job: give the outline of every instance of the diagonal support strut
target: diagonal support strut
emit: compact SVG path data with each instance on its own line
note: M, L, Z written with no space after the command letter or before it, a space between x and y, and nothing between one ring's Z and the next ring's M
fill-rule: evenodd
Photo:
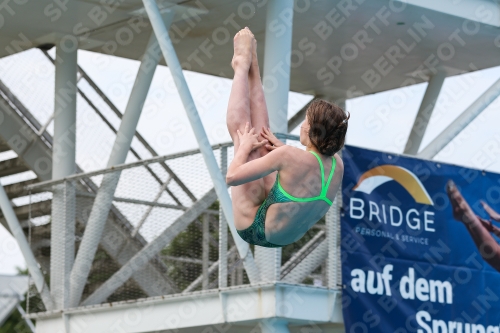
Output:
M416 155L419 149L433 111L437 102L438 97L445 79L446 75L445 71L440 70L433 76L430 79L413 125L404 150L404 154Z
M500 95L500 79L499 79L479 97L460 115L429 144L416 156L422 158L431 159L435 156L446 146L467 126L483 111Z
M241 239L237 233L234 224L234 219L231 200L228 193L226 183L218 166L207 136L185 78L167 29L164 24L157 3L153 0L143 0L144 6L155 34L157 38L165 60L169 68L182 101L208 170L214 184L215 189L241 258L243 258L246 271L251 283L256 283L259 279L259 272L254 260L248 244Z
M97 304L102 302L131 277L133 273L139 270L169 243L206 209L217 199L214 189L212 189L188 209L184 214L179 217L165 230L156 238L135 255L86 299L83 301L82 305L88 305Z

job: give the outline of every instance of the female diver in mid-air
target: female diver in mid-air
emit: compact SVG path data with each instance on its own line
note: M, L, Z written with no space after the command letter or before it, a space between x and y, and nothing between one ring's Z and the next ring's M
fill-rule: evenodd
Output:
M234 36L234 56L231 63L235 73L227 110L227 127L234 143L235 155L228 169L226 180L232 187L232 197L235 225L239 235L248 243L266 247L280 247L297 241L328 211L337 192L343 175L343 163L339 156L335 153L341 149L345 140L348 116L340 107L322 100L313 101L308 108L305 121L301 128L300 141L306 147L306 151L281 143L272 133L269 128L269 119L259 72L256 49L256 41L249 28L244 28ZM263 130L257 134L254 129Z

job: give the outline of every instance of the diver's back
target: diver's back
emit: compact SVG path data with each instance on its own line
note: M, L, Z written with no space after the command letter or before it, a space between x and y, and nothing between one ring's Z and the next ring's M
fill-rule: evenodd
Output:
M343 163L339 156L335 154L334 158L322 155L315 156L311 153L297 148L288 146L284 156L283 167L279 173L279 184L283 193L289 197L291 201L274 204L269 207L266 217L265 231L267 240L272 243L282 245L291 243L302 237L318 220L326 214L338 190L343 174ZM323 165L323 178L320 171L319 157ZM333 163L334 169L330 182L328 181ZM320 196L322 192L324 188L324 196Z

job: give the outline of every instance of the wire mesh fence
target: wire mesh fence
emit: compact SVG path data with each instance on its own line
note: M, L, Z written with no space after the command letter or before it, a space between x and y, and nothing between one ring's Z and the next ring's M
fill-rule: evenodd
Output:
M213 185L199 152L194 151L167 157L161 161L139 163L115 172L96 172L72 180L75 185L75 225L74 238L75 254L80 250L87 226L96 207L96 197L111 189L103 185L107 176L119 177L115 192L109 194L111 208L104 221L99 222L105 224L94 256L90 253L89 270L79 304L86 305L107 302L125 301L154 296L183 293L249 284L249 280L226 222L221 220L220 207L212 189ZM327 251L325 245L327 237L327 224L324 217L298 241L281 249L281 268L279 281L328 287ZM50 230L55 209L68 207L55 204L49 199L43 201L45 206L32 204L29 211L31 224L31 245L48 280L50 279ZM215 146L214 151L221 167L221 159L230 164L234 151L230 144ZM44 311L37 294L31 290L29 312ZM184 219L186 212L195 209L195 218ZM133 258L142 257L139 265L129 265ZM298 140L287 139L287 144L299 146ZM96 191L86 185L90 182L101 187ZM28 195L33 204L40 193ZM68 260L57 253L52 253L59 260ZM166 164L172 173L166 171L162 164ZM40 218L45 218L42 223L35 223ZM332 226L338 229L338 219ZM224 269L221 277L221 264ZM250 249L255 253L253 245ZM334 210L340 208L334 205Z

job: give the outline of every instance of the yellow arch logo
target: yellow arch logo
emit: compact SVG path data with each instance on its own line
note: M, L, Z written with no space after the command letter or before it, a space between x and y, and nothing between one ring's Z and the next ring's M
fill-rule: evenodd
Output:
M402 167L391 165L383 165L369 170L362 175L353 190L362 192L369 194L377 187L389 181L393 180L397 182L406 189L406 190L414 199L418 203L429 205L433 205L433 201L419 179L410 171Z

